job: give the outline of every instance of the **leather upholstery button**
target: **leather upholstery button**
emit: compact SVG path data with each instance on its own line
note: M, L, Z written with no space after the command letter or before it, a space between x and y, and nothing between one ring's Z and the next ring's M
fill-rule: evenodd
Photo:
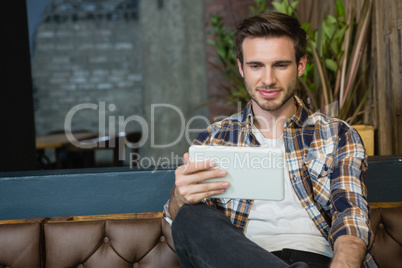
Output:
M139 268L139 263L134 263L133 266L135 268Z
M109 237L104 237L104 241L103 239L104 243L108 243L110 241Z
M165 236L161 236L160 238L160 242L162 242L162 243L166 241L166 240Z
M84 265L82 264L80 264L76 267L79 268L84 268Z
M384 229L384 226L381 222L378 226L379 229Z

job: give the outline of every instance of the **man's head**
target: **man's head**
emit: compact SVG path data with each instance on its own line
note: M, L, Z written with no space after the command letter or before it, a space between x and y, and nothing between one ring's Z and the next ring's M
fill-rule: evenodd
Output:
M295 58L297 65L301 57L305 56L306 52L306 32L300 28L299 22L294 18L282 13L276 12L271 13L266 13L245 19L239 26L235 34L235 39L236 55L242 65L243 65L243 47L242 47L244 39L249 38L264 38L283 37L287 37L291 39L294 45L295 51Z
M302 75L305 69L307 60L305 55L306 47L306 33L301 29L299 24L296 19L280 13L268 13L246 19L241 23L235 36L236 48L239 71L244 80L248 92L255 105L253 105L254 113L258 113L259 108L261 112L265 111L274 112L278 115L284 115L289 116L294 113L295 104L292 100L297 88L297 77Z

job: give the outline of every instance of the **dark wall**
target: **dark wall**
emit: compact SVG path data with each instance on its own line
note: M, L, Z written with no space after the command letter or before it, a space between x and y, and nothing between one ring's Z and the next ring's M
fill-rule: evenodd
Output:
M27 21L25 0L18 0L14 1L5 1L0 12L0 17L2 28L0 67L1 65L0 79L1 83L0 98L0 110L1 114L0 127L0 171L31 170L35 168L35 136L34 125L33 102L29 47Z

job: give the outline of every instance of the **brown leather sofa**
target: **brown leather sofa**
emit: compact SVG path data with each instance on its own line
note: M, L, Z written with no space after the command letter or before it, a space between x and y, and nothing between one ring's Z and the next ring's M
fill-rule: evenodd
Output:
M47 218L23 220L8 220L0 221L0 268L22 268L47 267L52 268L79 267L100 268L104 267L123 268L127 267L146 268L171 268L180 267L175 253L169 224L162 217L162 213L135 213L133 214L120 214L93 216ZM392 208L372 208L371 218L372 226L376 236L373 253L381 268L395 268L402 267L402 206Z
M162 213L139 213L135 214L120 214L97 216L69 217L61 217L49 219L10 220L0 221L0 267L18 268L57 267L63 268L70 267L90 267L127 268L132 267L157 268L171 268L180 267L173 248L173 243L169 225L162 217Z

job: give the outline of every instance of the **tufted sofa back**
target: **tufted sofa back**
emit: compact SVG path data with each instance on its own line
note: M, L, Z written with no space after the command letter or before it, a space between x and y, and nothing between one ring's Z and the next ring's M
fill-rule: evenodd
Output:
M20 268L41 267L41 244L41 222L45 219L32 219L28 220L13 220L1 221L0 228L0 268Z
M33 268L40 267L55 268L59 267L118 268L134 267L139 268L173 268L180 267L175 253L169 224L162 217L162 213L139 213L135 214L122 214L74 217L61 217L49 219L40 219L9 221L0 221L0 268ZM371 211L371 223L376 236L373 253L381 268L402 268L402 207L395 208L376 208Z
M121 268L129 267L144 268L173 268L180 267L175 253L169 224L163 218L161 213L136 213L134 214L123 214L75 217L58 217L50 219L14 220L0 221L0 268L38 268L42 267L53 268L79 267L98 268L106 267Z
M118 215L119 218L104 219L95 217L73 217L65 219L57 219L49 221L44 224L44 237L45 245L46 267L50 268L75 267L86 267L90 268L103 267L117 267L126 268L139 267L143 268L162 267L170 268L179 267L178 261L174 251L174 247L169 224L162 218L162 213L145 213L141 214L134 214Z
M375 241L373 249L373 255L381 268L402 268L402 207L396 207L394 208L380 208L372 209L370 218L373 231L375 234Z

